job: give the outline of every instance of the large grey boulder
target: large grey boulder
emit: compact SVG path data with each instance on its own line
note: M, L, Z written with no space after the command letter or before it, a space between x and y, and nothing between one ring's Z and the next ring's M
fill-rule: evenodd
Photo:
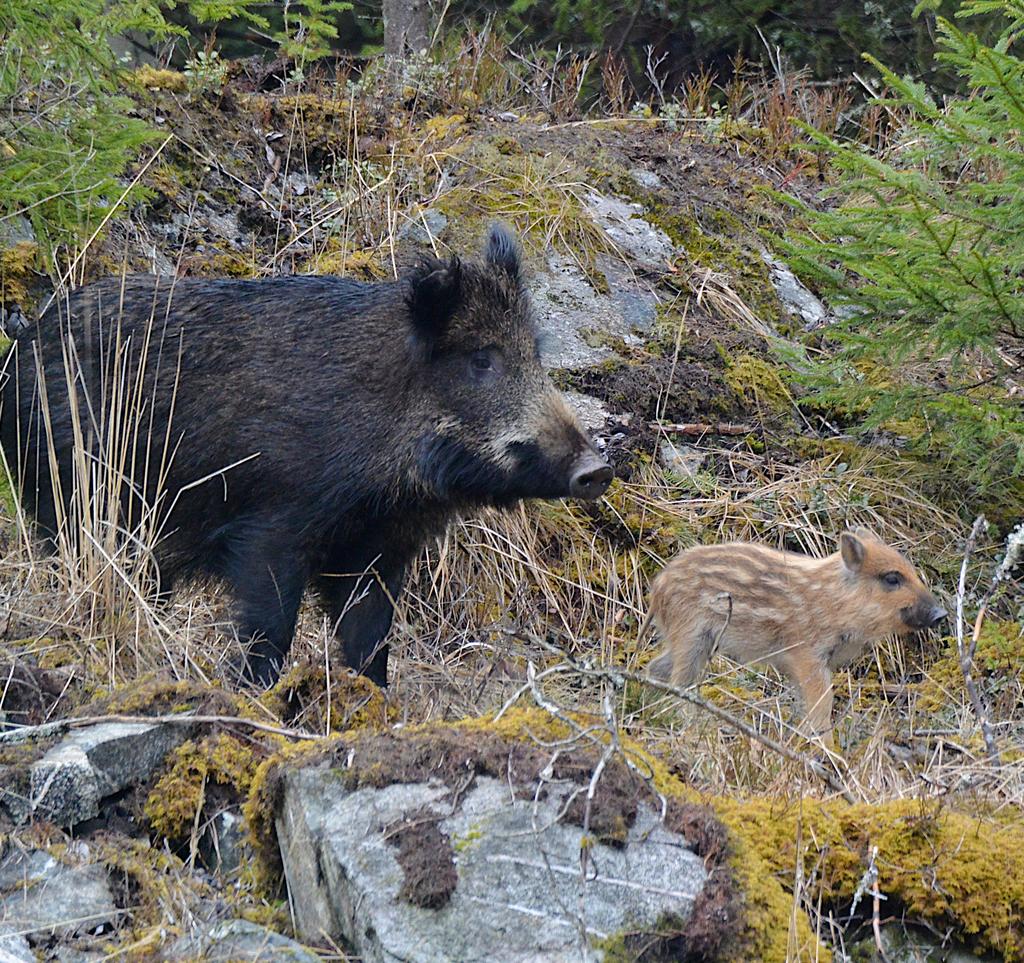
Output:
M605 233L621 253L628 255L637 266L646 271L661 273L668 271L677 251L676 246L664 231L650 223L642 217L643 207L636 203L590 191L583 200L589 216Z
M769 268L770 276L781 304L788 313L801 321L805 330L809 331L830 323L834 318L824 304L802 283L785 263L764 253L763 257Z
M16 927L0 922L0 963L35 963L36 957L24 935L19 932Z
M448 217L436 208L425 208L418 212L415 217L407 221L399 228L398 239L411 242L418 245L426 246L441 238L448 225Z
M171 750L187 738L191 730L189 724L109 722L72 731L30 766L28 794L0 787L0 804L17 824L32 818L43 818L61 826L71 826L99 815L101 801L129 787L145 782ZM23 740L31 735L31 729L9 734L6 738Z
M518 792L506 781L479 775L462 794L437 781L348 790L338 770L302 769L284 774L284 791L276 825L299 937L308 940L347 940L366 963L441 963L452 960L497 963L566 963L602 959L598 944L627 930L651 928L668 915L686 920L709 875L683 837L666 829L647 805L640 803L623 845L604 845L562 818L582 790L579 784L554 781Z

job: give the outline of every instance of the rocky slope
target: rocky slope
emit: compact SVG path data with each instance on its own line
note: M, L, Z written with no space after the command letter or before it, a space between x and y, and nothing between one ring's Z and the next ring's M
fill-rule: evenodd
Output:
M471 89L460 103L385 104L328 83L269 93L242 71L221 91L190 92L180 74L141 70L132 93L139 114L167 135L136 168L147 195L115 219L82 260L79 279L131 270L242 277L314 271L389 278L423 252L472 252L491 219L509 221L524 238L547 362L616 466L618 481L598 506L544 505L468 520L421 561L392 634L398 674L387 696L323 660L326 629L311 612L303 619L294 670L261 699L231 691L217 593L202 589L156 615L116 570L73 574L33 554L9 524L4 569L2 796L0 957L90 960L120 954L139 958L445 960L713 960L954 959L959 947L1012 960L1024 956L1020 753L1010 748L998 770L986 764L950 640L888 645L837 679L840 757L822 761L791 735L787 692L775 677L724 664L703 689L718 717L656 696L628 677L653 655L635 640L648 580L664 559L693 542L745 536L820 554L846 524L864 521L912 552L947 599L958 567L960 526L921 467L893 447L866 447L842 432L842 413L796 404L797 382L777 349L813 338L833 320L772 249L789 216L771 193L781 185L812 198L816 188L758 150L754 134L719 123L620 118L568 123L486 107ZM980 680L1008 747L1020 744L1022 723L1013 680L1024 656L1019 625L991 620L979 637ZM31 230L4 238L4 297L27 317L47 286L33 269Z

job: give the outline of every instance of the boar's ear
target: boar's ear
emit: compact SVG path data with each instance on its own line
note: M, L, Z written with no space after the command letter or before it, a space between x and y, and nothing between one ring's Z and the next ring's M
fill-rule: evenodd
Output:
M462 269L458 258L453 257L446 264L435 259L426 259L420 262L410 276L406 300L411 316L414 342L429 352L429 344L442 335L460 303L462 294Z
M862 540L867 541L881 542L882 540L873 530L865 526L857 526L852 530L855 535Z
M840 538L840 552L845 567L852 572L857 572L862 566L865 555L865 546L859 537L851 531L845 531Z
M496 223L491 225L486 248L486 259L489 264L507 274L510 279L518 281L521 275L521 256L519 244L508 228L501 224Z

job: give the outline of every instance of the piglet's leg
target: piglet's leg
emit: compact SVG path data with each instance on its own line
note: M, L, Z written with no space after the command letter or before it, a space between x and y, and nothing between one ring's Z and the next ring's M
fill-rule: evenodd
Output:
M800 728L807 738L820 738L829 749L834 746L832 723L833 693L831 673L824 663L811 659L804 661L793 661L788 673L798 688L804 711L804 719Z

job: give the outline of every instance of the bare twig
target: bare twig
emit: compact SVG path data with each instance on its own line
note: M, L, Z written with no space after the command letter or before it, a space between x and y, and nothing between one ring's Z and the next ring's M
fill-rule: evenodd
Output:
M591 667L578 662L562 650L539 637L515 632L517 636L562 658L564 666L552 667L583 676L607 681L620 688L628 682L642 684L685 701L707 712L754 741L758 742L773 752L803 766L817 776L832 790L852 804L858 801L847 785L843 782L818 759L790 747L764 734L726 710L704 699L693 691L675 686L652 677L610 667ZM537 685L530 686L539 705L552 712L551 701L540 694Z
M649 422L649 428L665 431L670 433L696 437L708 434L725 435L743 435L751 433L754 429L752 426L738 423L664 423L657 421Z
M266 732L291 739L314 740L324 738L319 734L275 726L255 720L233 716L180 713L172 715L149 716L112 714L90 717L75 717L57 721L40 726L24 727L0 733L0 742L9 741L16 742L35 737L52 735L69 730L107 723L149 724L153 725L170 724L188 725L195 724L212 724L235 725Z
M880 923L880 906L881 896L878 883L877 873L872 886L873 901L872 899L872 926L876 948L881 961L881 963L889 963L882 941Z
M994 765L1000 765L1000 758L990 720L989 713L973 676L973 660L981 625L981 616L997 584L995 579L981 606L970 646L965 646L964 633L964 604L966 592L966 574L970 558L974 551L978 537L986 524L985 516L979 515L975 520L965 545L956 598L956 620L955 635L959 662L966 689L971 700L983 737L989 759Z
M872 894L872 927L876 949L882 963L888 963L881 936L880 903L885 897L880 893L879 884L879 874L877 866L878 847L873 845L870 850L869 863L857 886L851 902L850 914L851 918L856 912L857 907L864 895L869 892Z

